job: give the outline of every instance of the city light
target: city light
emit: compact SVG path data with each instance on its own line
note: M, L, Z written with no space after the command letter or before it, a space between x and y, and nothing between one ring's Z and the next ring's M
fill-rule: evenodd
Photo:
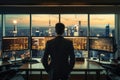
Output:
M17 24L17 20L13 20L13 23L14 25Z
M95 35L98 37L101 35L99 34Z
M114 34L110 33L110 37L113 37L113 35Z

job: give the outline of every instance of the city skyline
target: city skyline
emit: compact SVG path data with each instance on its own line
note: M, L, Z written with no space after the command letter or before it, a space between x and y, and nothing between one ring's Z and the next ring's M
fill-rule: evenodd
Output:
M31 23L32 25L30 26L35 27L44 27L48 26L47 27L49 26L54 27L57 22L59 22L59 16L56 14L32 14L32 23ZM114 23L115 25L114 21L115 23L114 15L112 14L91 14L90 17L90 26L95 27L100 27L98 28L102 27L101 28L106 26L108 23L110 26L110 28L114 28L115 27ZM88 19L87 14L61 14L61 22L65 24L66 26L67 27L77 25L79 24L79 20L80 21L82 26L86 26L87 28L88 24ZM13 20L16 20L17 22L17 26L20 27L29 27L30 25L30 16L28 15L22 14L24 15L20 14L11 15L13 14L8 14L6 15L5 16L5 21L6 27L10 27L11 26L12 28L13 24Z
M31 35L35 35L35 32L37 28L40 32L40 35L42 30L42 34L46 34L46 35L49 33L45 33L49 31L49 29L55 28L54 27L56 23L57 23L59 19L59 15L57 14L32 14L31 17L32 22L31 25L31 29L30 26L30 15L26 14L7 14L4 16L5 20L5 35L3 36L11 36L12 34L13 28L14 30L14 25L16 25L18 31L17 36L30 36L30 28L32 31ZM96 36L98 35L103 36L105 35L105 31L106 25L108 25L109 23L110 34L113 32L111 31L115 29L114 21L115 23L114 19L115 15L113 14L90 14L90 36ZM82 36L86 36L87 36L88 22L88 18L87 14L61 14L61 19L60 21L64 23L65 23L66 27L67 28L71 30L76 26L78 26L79 27L81 32L79 32L83 35ZM54 31L55 30L52 30L52 34L55 34ZM18 22L15 24L12 22L14 21ZM1 14L0 16L1 18ZM110 18L111 16L111 20ZM80 36L81 35L77 35ZM67 24L69 25L66 25Z

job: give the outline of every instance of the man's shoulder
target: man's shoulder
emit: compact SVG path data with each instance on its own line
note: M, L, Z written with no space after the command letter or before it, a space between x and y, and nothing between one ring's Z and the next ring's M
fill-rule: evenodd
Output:
M59 39L56 38L54 38L52 39L47 41L47 43L52 43L57 42L55 41ZM67 43L72 43L72 41L68 39L64 38L61 40Z
M55 38L52 39L47 41L47 43L49 43L54 42Z
M68 39L64 38L65 41L69 43L72 43L72 41Z

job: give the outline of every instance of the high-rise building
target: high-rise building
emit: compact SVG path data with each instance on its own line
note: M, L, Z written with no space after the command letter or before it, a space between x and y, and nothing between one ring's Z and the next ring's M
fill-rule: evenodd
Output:
M35 34L35 36L39 36L39 29L36 29Z
M115 37L115 29L113 29L112 32L112 36Z
M108 24L105 29L105 36L108 37L109 35L110 29L109 24Z
M14 25L13 34L15 37L17 34L17 27L18 26Z

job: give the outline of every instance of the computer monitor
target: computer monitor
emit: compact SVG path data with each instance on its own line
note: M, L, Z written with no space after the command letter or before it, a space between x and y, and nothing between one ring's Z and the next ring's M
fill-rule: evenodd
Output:
M32 37L32 42L31 46L32 44L32 49L35 50L44 50L45 49L45 45L47 41L55 37Z
M3 51L15 51L28 49L28 37L3 37L2 40L2 47Z
M92 50L100 51L107 52L114 53L115 49L115 48L114 44L115 46L114 38L113 37L90 37L89 40L89 49Z
M86 48L87 44L87 37L64 37L67 39L71 40L73 42L74 50L87 50L87 46Z
M32 37L32 49L40 50L44 50L45 49L45 45L47 41L52 39L55 37ZM70 40L73 41L73 45L75 50L87 50L86 46L87 44L87 37L65 37L65 38Z

